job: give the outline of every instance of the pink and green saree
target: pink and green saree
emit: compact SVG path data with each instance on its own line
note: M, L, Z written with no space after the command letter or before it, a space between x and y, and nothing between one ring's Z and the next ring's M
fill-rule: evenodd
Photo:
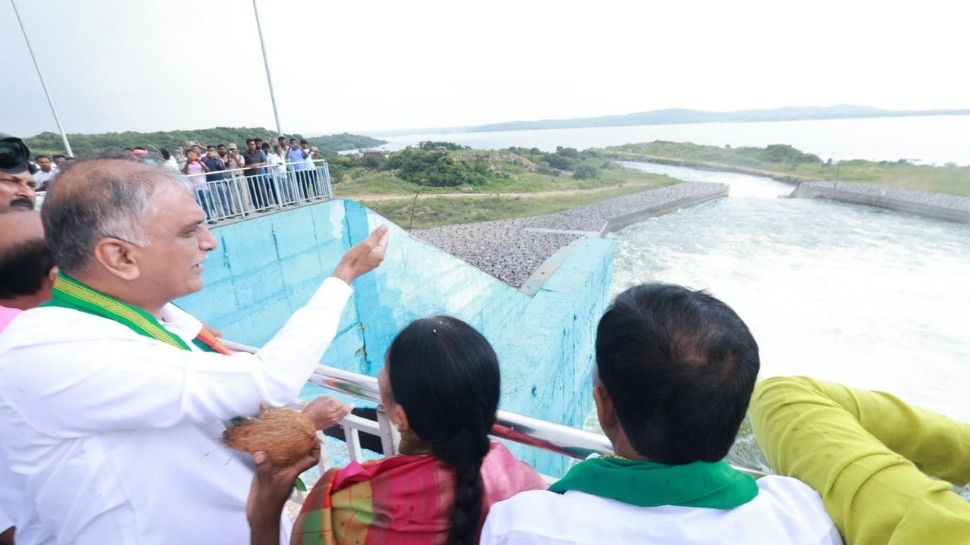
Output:
M342 469L332 469L323 475L308 495L293 529L291 545L375 545L389 543L404 545L439 545L445 542L449 528L449 520L454 496L455 478L452 470L430 455L396 456L361 464L353 463ZM491 449L483 462L481 473L484 484L481 523L493 503L506 499L522 491L546 488L546 484L532 468L516 459L502 444L493 441Z

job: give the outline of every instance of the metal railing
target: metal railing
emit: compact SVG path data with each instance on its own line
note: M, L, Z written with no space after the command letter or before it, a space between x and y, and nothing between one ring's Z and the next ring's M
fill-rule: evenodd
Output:
M380 397L376 378L324 365L318 365L308 380L312 384L377 404L377 422L350 414L337 423L344 429L349 459L358 462L363 461L359 433L363 432L380 438L384 455L398 454L399 436L380 403ZM612 446L604 435L594 433L506 411L498 410L496 423L491 430L492 436L532 447L541 449L582 461L593 454L613 454ZM231 350L253 353L258 352L257 348L231 341L221 340ZM330 461L322 448L319 466L321 474L330 468ZM766 474L749 468L733 466L737 470L747 473L757 479ZM290 499L296 503L303 503L304 493L297 493ZM543 475L548 482L554 482L555 478Z
M593 454L612 454L612 447L605 436L529 417L499 409L496 422L491 431L492 436L582 460ZM324 388L378 404L377 410L378 418L377 422L351 415L338 422L345 429L350 461L361 461L359 431L381 438L384 454L397 454L398 437L396 431L387 418L381 406L377 382L375 378L319 364L307 382ZM254 353L259 349L247 345L223 340L223 344L233 350ZM329 467L328 462L321 458L321 472Z
M194 174L183 174L192 185L196 200L203 209L207 220L213 222L233 218L244 218L256 212L263 212L288 206L299 205L318 200L329 200L333 198L333 193L328 166L326 160L314 160L308 162L284 163L251 169L241 168Z

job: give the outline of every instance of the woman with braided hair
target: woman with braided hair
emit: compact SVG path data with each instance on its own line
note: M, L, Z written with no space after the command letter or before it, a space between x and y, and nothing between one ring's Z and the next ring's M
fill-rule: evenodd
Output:
M495 421L501 384L497 356L487 340L467 323L452 317L437 316L416 320L396 336L386 354L385 365L378 378L381 401L393 425L400 433L399 455L327 471L309 493L293 529L291 544L359 545L394 544L474 545L477 541L488 507L521 491L543 489L547 485L533 469L515 458L501 443L489 440L488 433ZM266 469L257 457L257 474L253 492ZM264 533L272 538L273 530Z

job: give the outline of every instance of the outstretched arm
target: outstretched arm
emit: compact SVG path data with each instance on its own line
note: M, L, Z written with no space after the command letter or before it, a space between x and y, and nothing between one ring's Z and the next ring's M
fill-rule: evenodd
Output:
M377 267L383 260L388 243L389 229L386 225L382 225L377 228L364 240L347 251L338 264L332 276L341 280L349 285L353 280Z
M963 543L970 534L970 504L952 492L948 483L930 478L924 472L962 484L970 480L970 425L959 424L941 415L909 406L891 395L858 390L802 377L779 377L766 380L757 385L751 402L750 417L758 442L773 468L779 473L799 478L821 493L826 508L849 544L860 545L918 543L951 544Z

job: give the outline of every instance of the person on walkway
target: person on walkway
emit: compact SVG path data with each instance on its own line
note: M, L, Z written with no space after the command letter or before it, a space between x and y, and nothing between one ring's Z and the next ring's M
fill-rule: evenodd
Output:
M293 185L287 176L286 168L285 164L286 160L283 147L277 144L274 147L273 152L269 154L269 170L275 185L279 187L283 204L294 204L296 201L293 191Z
M950 482L963 486L970 482L970 424L959 423L942 415L908 405L890 394L860 390L804 377L776 377L760 382L755 389L750 410L751 421L757 440L773 469L781 474L798 478L822 493L824 504L849 545L953 545L970 543L970 503L952 491Z
M210 169L201 161L197 151L194 147L187 152L187 160L182 169L182 173L186 175L192 186L196 198L203 210L207 220L211 219L213 211L212 194L209 186L206 181L206 174Z
M51 159L48 155L40 154L35 157L35 162L38 166L39 170L33 174L35 185L38 191L46 191L48 184L56 175L58 171L54 166Z
M174 299L202 289L202 262L217 245L183 176L161 168L118 159L81 160L61 173L47 196L42 214L47 244L59 269L49 304L23 312L9 326L0 339L0 443L14 471L24 476L44 526L62 539L81 545L187 543L236 545L250 540L245 510L252 473L251 465L218 441L228 419L257 414L261 405L280 406L292 403L333 338L354 279L380 265L387 245L387 226L382 226L346 253L303 308L294 313L279 332L255 354L229 352L202 322L170 303Z
M250 138L246 141L247 145L247 149L242 155L246 167L245 174L252 204L258 211L266 211L272 203L270 199L269 187L267 181L262 173L262 167L267 165L262 151L258 146L258 140Z
M481 545L654 544L710 544L733 543L842 545L839 533L823 507L819 494L798 480L773 475L756 479L735 469L725 461L747 409L760 364L757 345L746 325L730 307L707 293L667 284L644 284L621 293L600 320L596 334L593 396L599 422L616 454L582 461L546 491L526 492L493 506L483 530Z
M416 320L397 335L388 350L378 380L381 403L400 434L399 455L333 469L324 474L309 493L294 526L291 544L333 544L338 543L424 545L476 544L481 525L491 505L522 491L545 489L546 483L532 468L516 459L501 443L489 440L488 433L495 422L500 390L500 377L497 357L488 341L468 324L453 317L438 316ZM257 455L258 470L248 510L254 544L272 545L278 533L279 513L296 477L292 471L289 479L274 480L275 472Z
M289 142L289 147L287 151L287 160L293 172L301 193L301 197L304 201L309 198L308 189L308 176L306 170L307 169L305 161L307 155L306 151L301 148L295 138L291 138Z
M212 196L214 217L218 220L234 214L231 192L229 186L229 182L225 179L226 175L226 165L217 152L216 146L210 144L207 148L206 154L202 161L208 169L206 176L206 181Z
M222 144L216 147L220 156L224 161L232 179L234 185L233 194L235 198L236 209L245 212L252 211L252 203L247 181L244 173L245 159L238 152L236 143L231 143L228 147Z

